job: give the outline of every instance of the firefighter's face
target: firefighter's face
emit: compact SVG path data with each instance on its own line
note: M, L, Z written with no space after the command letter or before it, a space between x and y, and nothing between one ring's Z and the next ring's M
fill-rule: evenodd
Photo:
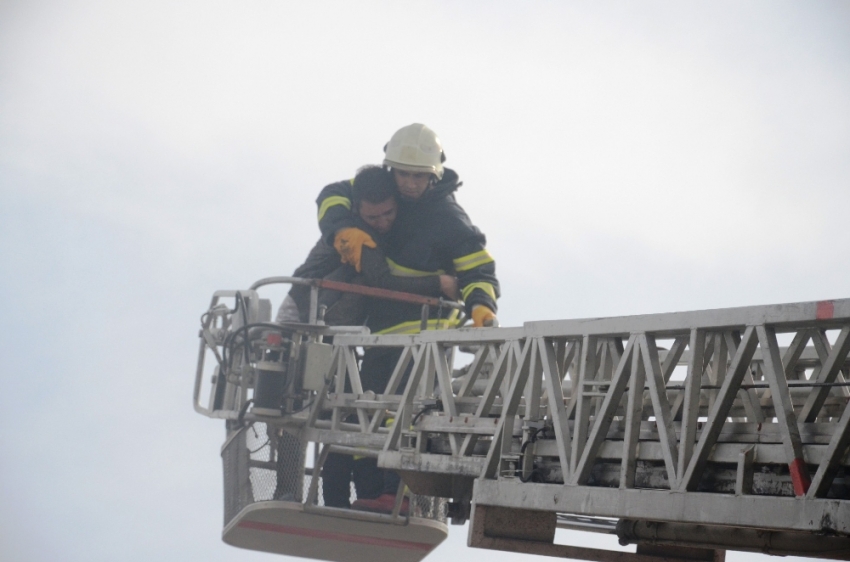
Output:
M427 172L411 172L397 169L393 169L393 175L400 194L409 199L418 199L430 186L432 174Z
M397 205L395 197L391 198L379 203L371 203L367 201L360 201L359 215L363 221L380 234L384 234L390 230L397 216Z

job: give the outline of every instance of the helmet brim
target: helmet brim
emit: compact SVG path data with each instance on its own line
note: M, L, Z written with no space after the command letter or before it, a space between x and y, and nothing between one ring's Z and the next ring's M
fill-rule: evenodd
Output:
M429 173L435 176L438 180L442 179L443 171L442 166L438 169L434 166L419 166L388 160L390 159L384 159L383 165L390 168L401 170L413 173Z

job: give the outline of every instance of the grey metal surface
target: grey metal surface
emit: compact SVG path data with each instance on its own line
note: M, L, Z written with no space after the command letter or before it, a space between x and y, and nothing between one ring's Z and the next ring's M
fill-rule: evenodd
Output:
M588 486L565 486L479 479L475 482L474 498L477 503L512 508L526 508L599 517L622 518L793 531L802 532L817 532L850 535L850 502L839 500L747 495L737 496L726 494L635 489L623 489Z
M827 533L850 537L850 388L850 299L639 316L525 323L523 327L432 331L410 336L335 334L330 364L324 377L328 382L302 410L265 422L282 427L299 428L308 442L371 450L382 467L398 470L416 480L417 489L433 486L432 493L466 504L564 514L579 517L623 518L801 533ZM356 352L361 347L394 347L403 352L385 394L363 393ZM196 409L208 416L236 419L250 394L247 378L228 382L227 399L217 410L201 406L196 386ZM201 356L217 345L216 333L202 333ZM248 421L260 419L249 410L241 416Z

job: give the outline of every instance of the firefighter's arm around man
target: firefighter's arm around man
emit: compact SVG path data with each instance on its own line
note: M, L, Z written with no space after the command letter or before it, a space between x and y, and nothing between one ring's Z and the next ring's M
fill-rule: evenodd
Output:
M378 248L365 247L362 252L361 262L362 266L362 279L366 285L385 289L434 297L438 297L445 292L447 296L451 297L450 288L446 290L443 277L452 278L444 275L433 275L414 277L397 276L393 275L382 251Z
M352 210L352 190L354 179L350 180L346 180L327 185L320 193L316 201L318 208L318 221L321 233L328 245L333 245L335 236L340 230L358 226Z
M374 249L377 245L369 234L360 228L352 211L352 188L354 179L337 182L329 185L324 188L317 199L319 226L324 240L335 248L340 255L342 263L351 264L359 273L361 269L360 261L363 245Z

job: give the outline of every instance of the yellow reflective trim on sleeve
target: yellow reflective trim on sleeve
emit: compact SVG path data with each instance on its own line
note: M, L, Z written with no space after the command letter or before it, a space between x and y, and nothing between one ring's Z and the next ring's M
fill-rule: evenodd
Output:
M488 263L494 262L494 259L490 253L485 249L480 251L455 259L453 261L456 272L463 272Z
M341 205L350 211L351 207L351 201L349 198L342 196L330 196L322 201L321 205L318 212L318 220L322 220L328 209L336 205Z
M492 284L485 282L477 282L475 283L471 283L463 288L461 292L463 301L467 300L472 291L476 289L481 289L487 294L495 301L496 297L494 288Z
M391 274L398 277L421 277L446 274L444 270L438 270L433 272L417 270L405 267L398 264L389 258L385 258L389 267Z
M390 334L411 335L420 333L421 321L407 321L373 333L375 334L385 335ZM458 325L458 321L459 311L453 310L449 317L442 319L429 319L427 325L427 330L438 330L454 328Z

